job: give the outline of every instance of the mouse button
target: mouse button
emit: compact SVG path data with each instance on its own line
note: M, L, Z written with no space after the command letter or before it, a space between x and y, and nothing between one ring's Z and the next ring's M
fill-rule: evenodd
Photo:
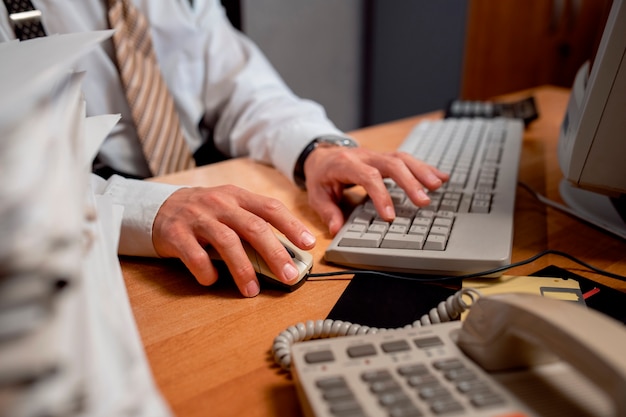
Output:
M262 272L264 264L267 270L265 263L256 250L246 241L241 240L245 251L248 258L252 264L255 271L258 272Z
M296 255L292 249L287 246L288 245L283 244L283 246L288 253L292 259L296 258Z
M298 252L297 250L296 259L300 262L307 266L306 267L310 269L313 265L313 255L309 252L301 250L299 250Z
M293 260L298 259L307 264L312 264L313 260L313 256L307 251L301 249L296 246L284 236L278 234L277 237L281 242L292 258Z

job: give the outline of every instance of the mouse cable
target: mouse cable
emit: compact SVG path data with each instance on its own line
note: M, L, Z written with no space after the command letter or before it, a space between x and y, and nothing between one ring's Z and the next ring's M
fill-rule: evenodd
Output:
M626 276L624 276L600 269L569 254L558 250L549 249L538 253L526 259L491 269L474 273L454 276L432 276L428 277L404 275L372 270L361 270L357 269L320 273L313 273L309 274L308 279L315 278L324 278L347 275L360 274L368 274L381 276L396 279L431 282L435 281L439 282L443 281L473 278L491 275L531 263L540 258L550 254L566 258L590 270L594 273L622 281L626 281Z
M340 320L324 319L326 320L309 320L288 327L277 335L272 344L272 355L276 363L283 369L289 371L291 364L291 347L294 343L316 339L339 337L353 335L373 334L397 329L376 328ZM462 313L470 309L473 304L482 296L478 290L471 288L463 288L442 301L419 319L402 328L417 328L450 321L457 319Z

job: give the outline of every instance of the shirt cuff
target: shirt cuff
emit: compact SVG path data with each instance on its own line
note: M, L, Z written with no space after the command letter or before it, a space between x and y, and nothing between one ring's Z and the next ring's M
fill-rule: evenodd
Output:
M152 241L152 231L155 217L162 204L170 197L172 193L183 187L167 184L149 182L140 180L128 179L115 175L105 182L100 178L94 175L97 179L96 192L111 197L114 203L122 205L124 208L118 253L122 255L152 257L158 257Z

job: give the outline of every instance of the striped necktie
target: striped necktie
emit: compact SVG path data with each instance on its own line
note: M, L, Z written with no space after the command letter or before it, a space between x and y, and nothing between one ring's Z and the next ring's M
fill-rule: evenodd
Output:
M128 0L109 0L109 24L115 31L113 38L118 67L144 154L153 175L162 175L195 167L194 158L183 137L178 116L175 110L173 99L170 94L159 70L149 31L149 27L146 17Z

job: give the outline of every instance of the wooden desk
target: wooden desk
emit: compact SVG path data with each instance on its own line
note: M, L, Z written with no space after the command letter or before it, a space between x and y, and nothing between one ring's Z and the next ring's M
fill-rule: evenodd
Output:
M121 260L130 300L154 375L159 388L177 416L301 416L291 377L274 366L269 351L274 337L287 326L308 319L325 318L349 281L344 280L309 282L292 294L266 290L254 299L243 299L232 283L225 280L210 288L201 287L178 262L135 258ZM563 250L608 271L626 275L626 243L589 227L539 203L524 190L518 188L515 224L514 262L548 248ZM278 198L294 210L317 235L318 243L314 251L316 273L334 268L321 260L330 238L315 213L307 207L307 196L273 169L245 159L237 159L161 178L165 182L208 186L231 183ZM561 177L556 160L556 139L568 96L568 90L546 87L532 91L538 101L541 118L532 124L526 132L519 178L551 198L560 200L557 187ZM397 146L419 118L411 118L353 132L353 136L365 146L378 150L389 150ZM520 274L528 274L552 263L626 291L626 283L582 272L577 265L563 259L550 256L510 272ZM435 113L424 117L439 117Z

